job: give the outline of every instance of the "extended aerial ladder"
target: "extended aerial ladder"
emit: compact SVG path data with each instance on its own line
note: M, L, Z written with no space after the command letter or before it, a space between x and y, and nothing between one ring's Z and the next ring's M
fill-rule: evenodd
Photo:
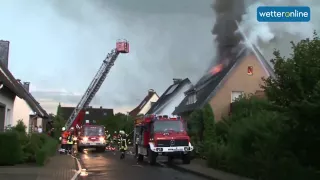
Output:
M124 40L120 41L119 39L116 44L116 48L114 49L107 55L100 68L94 77L89 86L82 97L80 101L68 119L65 125L65 127L68 131L71 127L75 127L75 129L79 129L82 124L85 114L85 112L93 98L100 88L102 84L106 78L118 56L121 53L129 53L129 45L128 41Z

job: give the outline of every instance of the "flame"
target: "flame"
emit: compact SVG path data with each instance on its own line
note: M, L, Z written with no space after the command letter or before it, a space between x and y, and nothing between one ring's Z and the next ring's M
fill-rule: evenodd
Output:
M223 64L219 64L217 65L212 67L210 71L211 74L214 75L220 72L223 68Z

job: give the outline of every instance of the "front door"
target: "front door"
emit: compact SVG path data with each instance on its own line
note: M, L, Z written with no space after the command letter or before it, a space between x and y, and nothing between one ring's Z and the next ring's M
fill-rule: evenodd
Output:
M0 132L3 132L4 131L5 119L5 106L4 106L0 104Z

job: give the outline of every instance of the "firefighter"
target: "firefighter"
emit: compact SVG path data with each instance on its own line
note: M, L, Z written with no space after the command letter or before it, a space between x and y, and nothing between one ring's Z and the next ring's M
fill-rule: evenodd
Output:
M125 154L128 148L128 146L127 146L129 143L128 137L126 133L122 130L120 131L119 132L119 149L121 153L120 158L120 159L124 159L125 158Z
M62 131L61 135L59 139L61 142L61 147L59 151L60 153L64 153L66 152L67 144L67 138L69 133L67 132L65 127L62 127Z
M114 131L113 138L114 141L117 141L118 135L117 136L117 131Z
M111 141L112 141L110 133L109 133L107 129L106 134L106 138L108 146L110 146Z
M70 130L69 134L68 132L67 141L67 146L66 150L67 148L67 153L70 154L72 154L73 147L72 149L74 142L74 138L73 133L74 129L73 126Z
M112 137L111 143L113 148L116 148L117 143L118 139L117 135L117 131L114 131L114 133Z

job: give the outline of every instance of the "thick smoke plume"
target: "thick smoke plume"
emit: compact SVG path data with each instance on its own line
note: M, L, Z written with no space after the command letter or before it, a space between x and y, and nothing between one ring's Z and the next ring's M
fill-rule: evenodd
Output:
M216 19L215 24L212 31L213 35L215 35L215 39L217 43L217 55L218 53L217 59L218 60L213 63L219 63L217 64L224 63L221 61L224 61L223 56L224 56L229 52L236 46L240 43L241 38L234 33L237 29L236 21L241 21L241 16L244 14L245 10L244 4L244 0L217 0L213 2L212 8L216 15Z
M280 50L285 57L291 53L290 41L296 42L307 37L311 37L314 30L319 30L320 26L320 22L318 21L320 13L320 1L304 0L215 0L213 4L213 9L216 14L217 19L213 29L213 33L216 37L216 41L218 44L218 53L220 58L217 59L217 64L224 60L222 57L242 40L238 35L237 30L238 28L234 22L238 21L241 29L242 29L250 42L258 46L265 58L270 59L273 57L272 53L275 48ZM311 9L311 21L302 23L293 22L291 23L286 22L282 23L261 23L256 20L257 6L309 6Z

